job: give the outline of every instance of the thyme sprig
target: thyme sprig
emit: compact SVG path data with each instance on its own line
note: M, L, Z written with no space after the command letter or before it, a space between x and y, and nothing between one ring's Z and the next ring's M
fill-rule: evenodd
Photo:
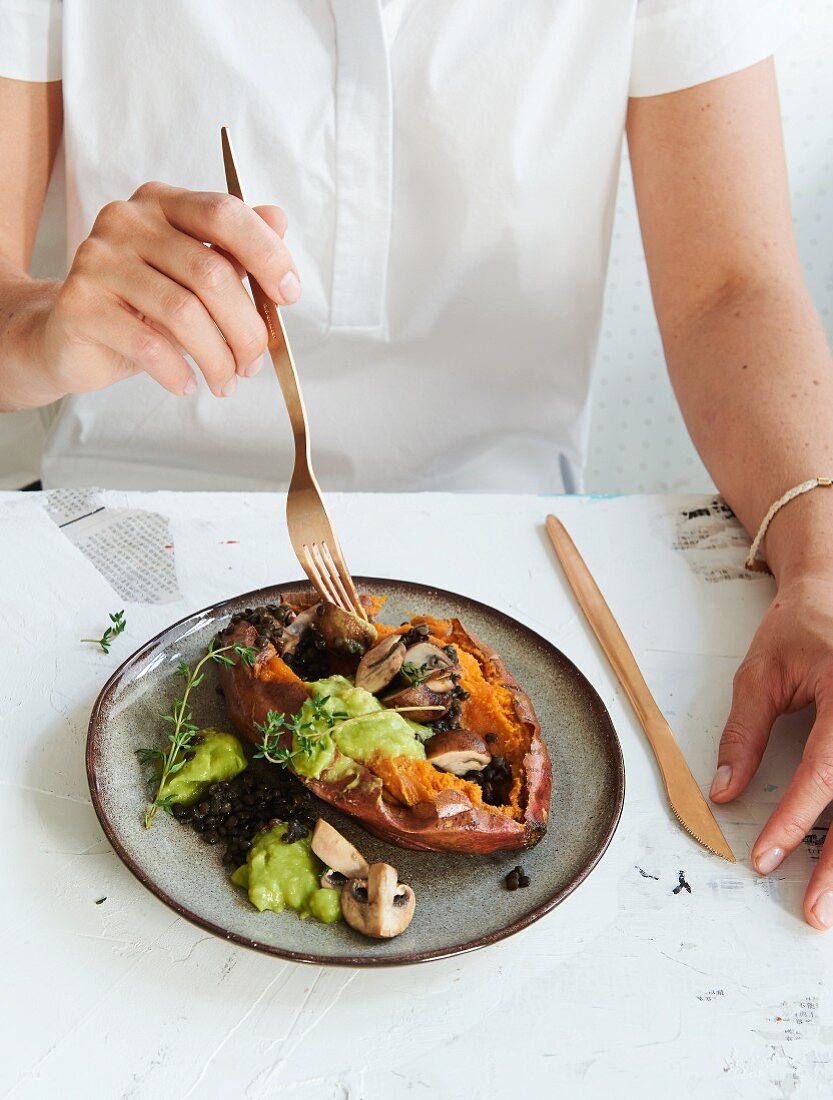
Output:
M285 767L300 756L310 758L325 732L349 716L343 711L328 711L325 707L331 696L315 694L309 700L310 707L306 721L302 721L302 711L298 712L295 716L289 717L278 711L269 710L264 724L254 723L261 735L254 756ZM326 731L316 731L316 724L324 722ZM280 745L289 733L289 744Z
M312 717L313 721L324 721L330 729L341 719L345 719L349 716L346 711L327 711L324 706L330 699L329 695L320 696L317 693L311 697Z
M302 755L308 757L312 755L316 743L320 740L321 734L314 731L314 727L312 721L302 721L300 712L293 717L288 717L279 711L268 710L265 723L255 723L255 727L262 735L253 755L257 759L265 759L269 762L285 767L293 760ZM286 733L290 733L290 744L280 745L281 741Z
M302 710L291 718L278 711L269 710L264 724L254 723L261 735L261 740L256 747L254 757L285 767L301 756L309 759L325 734L360 720L379 717L392 711L400 714L415 711L445 711L443 706L387 708L352 716L344 711L327 711L324 707L330 696L314 696L310 699L311 707L311 720L302 721ZM326 722L327 729L323 731L315 730L315 721ZM290 735L288 744L280 745L286 734Z
M126 620L124 616L124 609L109 614L109 619L113 625L107 627L100 638L82 638L80 642L96 644L100 646L104 653L109 653L110 646L115 638L125 630L126 626Z
M158 808L170 814L176 797L161 794L167 782L185 766L187 754L194 744L198 728L194 723L189 699L192 691L202 683L205 674L203 670L209 661L228 666L236 663L230 653L234 653L250 667L254 665L257 654L256 649L238 644L217 647L213 638L209 644L207 653L198 661L193 670L181 660L175 673L186 681L182 696L174 701L169 713L160 717L172 727L168 733L168 744L165 749L153 748L141 748L137 750L137 756L141 764L154 763L157 768L159 778L155 797L149 801L145 814L144 823L145 828L150 828Z
M429 668L428 664L417 665L412 662L405 661L401 667L400 672L408 682L410 686L417 686L423 683L432 674L438 671L436 668Z

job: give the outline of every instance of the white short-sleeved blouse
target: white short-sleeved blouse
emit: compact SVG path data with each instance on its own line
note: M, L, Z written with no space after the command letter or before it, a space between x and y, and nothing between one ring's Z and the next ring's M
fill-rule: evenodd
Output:
M597 344L627 98L667 93L739 70L770 55L781 32L777 0L597 0L308 0L276 4L247 0L0 0L0 75L26 80L64 80L67 233L70 258L105 202L127 197L148 178L197 189L224 189L218 128L230 126L249 202L282 204L291 219L288 239L302 278L303 298L284 312L310 414L316 467L325 489L552 491L579 487L585 451L590 377ZM274 375L266 369L227 400L214 399L204 386L190 400L172 397L143 375L99 393L65 399L48 440L43 467L45 484L191 488L266 488L287 484L293 446Z

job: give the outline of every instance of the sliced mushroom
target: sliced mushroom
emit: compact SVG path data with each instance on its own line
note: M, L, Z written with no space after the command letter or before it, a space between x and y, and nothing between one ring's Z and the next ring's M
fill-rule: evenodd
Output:
M366 879L354 879L347 882L342 891L341 899L342 911L346 921L359 932L374 938L391 938L403 932L410 925L415 909L415 895L410 886L399 883L396 869L384 862L371 865Z
M354 613L348 612L328 602L321 602L316 607L315 624L329 650L341 655L360 657L376 642L377 632L374 626Z
M450 708L454 699L450 689L446 691L434 691L430 683L426 682L406 687L382 697L381 702L386 706L394 709L407 708L406 718L416 722L431 722L441 718Z
M324 889L336 889L341 890L348 880L347 876L338 871L331 869L327 869L320 877L320 886Z
M482 738L468 730L458 729L435 734L425 744L427 759L438 769L458 776L462 776L472 771L480 771L487 767L492 758L486 743Z
M405 659L406 648L399 634L394 634L385 638L371 649L366 652L359 663L355 677L355 684L373 694L377 693L386 687L399 672Z
M439 693L451 692L455 686L456 681L452 677L450 673L433 677L425 682L426 686L433 691Z
M346 838L327 822L323 818L319 818L315 826L311 841L311 849L326 866L342 874L348 879L366 877L368 872L368 863L361 854Z
M408 648L405 655L405 663L420 671L422 680L428 681L449 676L452 672L459 672L459 665L457 660L451 658L445 650L428 641L418 643Z
M281 656L285 657L292 654L297 647L303 635L316 619L318 609L322 604L315 604L298 614L284 629L281 640Z

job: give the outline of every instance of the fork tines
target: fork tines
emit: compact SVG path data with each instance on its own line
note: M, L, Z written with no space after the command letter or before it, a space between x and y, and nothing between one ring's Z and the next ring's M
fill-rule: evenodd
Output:
M368 616L360 600L349 572L338 554L338 565L325 540L319 543L303 543L304 561L305 569L315 588L326 595L329 600L343 610L354 613L366 621Z

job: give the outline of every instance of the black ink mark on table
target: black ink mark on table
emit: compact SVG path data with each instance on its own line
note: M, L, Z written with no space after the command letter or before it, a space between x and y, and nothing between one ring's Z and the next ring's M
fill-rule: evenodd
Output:
M659 876L651 874L647 872L639 866L635 864L635 868L643 878L658 880Z
M680 870L678 873L678 885L672 890L673 894L679 894L681 890L685 889L689 894L692 892L690 886L686 880L684 871Z

